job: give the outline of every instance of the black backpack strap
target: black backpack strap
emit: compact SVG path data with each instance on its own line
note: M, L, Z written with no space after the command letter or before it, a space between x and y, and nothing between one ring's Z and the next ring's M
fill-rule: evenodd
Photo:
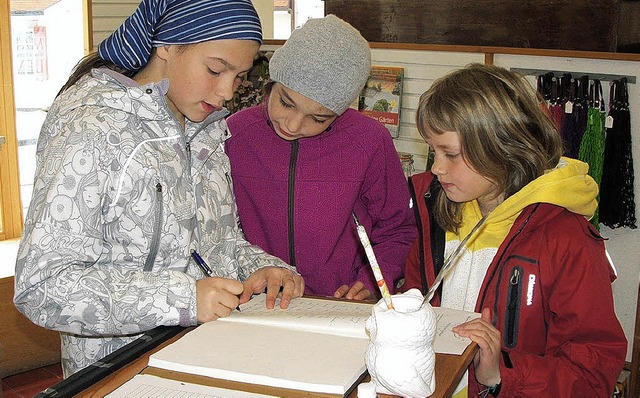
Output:
M444 262L445 236L445 231L437 222L433 216L435 203L437 197L441 189L441 186L437 178L434 178L429 186L429 190L425 193L424 198L428 211L430 219L430 233L432 253L432 259L434 266L434 274L438 275L443 266ZM442 283L441 283L436 292L442 298Z

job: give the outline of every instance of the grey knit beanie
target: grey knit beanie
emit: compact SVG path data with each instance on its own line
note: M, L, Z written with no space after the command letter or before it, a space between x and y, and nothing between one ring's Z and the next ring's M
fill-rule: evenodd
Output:
M269 63L269 70L271 79L306 97L319 103L340 116L359 95L369 77L371 66L369 44L354 27L334 15L329 15L323 18L309 20L301 27L293 31L290 37L283 46L275 51Z

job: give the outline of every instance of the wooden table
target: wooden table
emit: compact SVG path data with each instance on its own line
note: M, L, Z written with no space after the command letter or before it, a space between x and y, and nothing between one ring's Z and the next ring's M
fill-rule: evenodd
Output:
M273 395L284 397L315 397L322 398L335 397L335 395L310 392L304 392L296 390L286 390L265 386L242 383L165 370L147 366L149 357L153 353L178 339L193 328L189 328L158 346L124 367L76 395L73 397L103 397L117 388L138 374L151 374L171 379L192 383ZM451 396L466 369L470 364L477 349L477 345L473 342L462 355L436 354L436 390L431 398L443 398ZM348 398L356 398L358 392L354 389Z

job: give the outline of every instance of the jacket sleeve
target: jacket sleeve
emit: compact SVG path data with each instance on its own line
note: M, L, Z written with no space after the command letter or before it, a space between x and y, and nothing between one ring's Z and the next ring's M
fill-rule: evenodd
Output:
M162 325L195 324L195 279L183 272L167 270L155 274L143 273L136 261L131 268L113 266L104 261L101 266L98 261L105 256L102 234L108 232L103 213L108 182L107 172L100 171L100 161L106 150L101 147L100 130L96 115L81 113L91 111L81 108L76 111L74 120L46 121L38 145L38 161L32 200L28 213L16 263L14 303L19 310L36 324L51 329L88 336L133 334ZM79 183L87 178L94 178L92 191L96 193L95 209L87 209Z
M545 318L547 329L544 355L531 354L517 350L510 352L507 363L501 363L502 388L499 397L539 397L543 396L574 397L587 396L610 397L625 361L627 344L625 336L615 313L611 283L615 278L605 252L603 241L593 227L584 220L577 220L580 216L572 215L578 222L567 228L559 227L552 222L541 234L549 251L543 255L551 259L559 259L553 264L540 264L540 276L545 304Z
M407 181L404 175L401 164L392 140L385 128L380 126L384 131L380 135L382 139L381 149L377 152L370 164L363 189L364 203L372 223L370 239L379 264L384 277L392 294L395 292L395 286L404 277L404 265L409 249L417 234L415 219L409 204L410 199ZM378 292L377 286L371 284L370 269L360 269L357 279L362 282L373 292Z

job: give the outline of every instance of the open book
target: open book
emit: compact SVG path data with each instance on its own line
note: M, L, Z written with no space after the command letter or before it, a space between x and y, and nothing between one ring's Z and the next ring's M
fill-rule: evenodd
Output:
M174 343L151 355L148 366L221 379L288 389L342 395L348 395L366 373L365 354L369 341L365 326L367 318L371 315L373 304L369 303L304 297L293 300L287 310L280 309L278 300L273 310L266 309L264 293L242 305L228 317L201 325ZM434 308L438 324L434 347L436 353L461 354L471 341L455 335L450 331L453 326L475 318L480 314L442 308Z
M228 317L202 324L172 344L151 355L149 366L215 378L288 389L340 395L347 395L366 374L365 355L369 340L365 330L365 323L372 311L372 304L368 303L317 299L304 297L293 300L287 310L280 310L278 301L274 310L265 309L265 294L255 297L240 307L241 312L235 311Z

